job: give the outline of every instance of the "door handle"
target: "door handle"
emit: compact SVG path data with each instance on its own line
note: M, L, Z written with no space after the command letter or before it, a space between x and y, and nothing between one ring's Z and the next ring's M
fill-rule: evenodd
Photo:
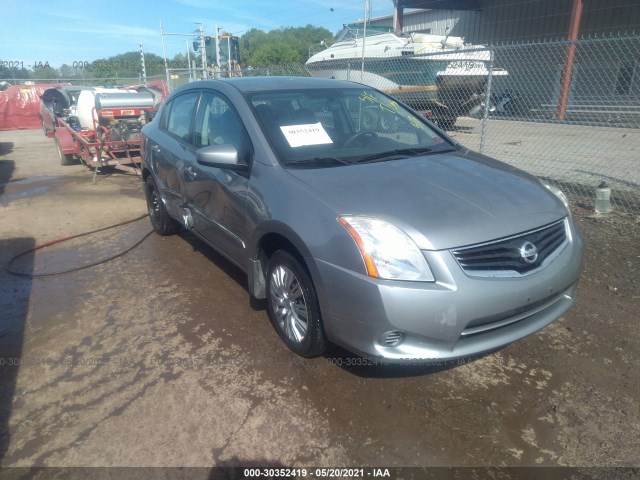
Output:
M151 150L156 153L160 153L161 149L160 148L157 144L153 144L155 145L152 145Z

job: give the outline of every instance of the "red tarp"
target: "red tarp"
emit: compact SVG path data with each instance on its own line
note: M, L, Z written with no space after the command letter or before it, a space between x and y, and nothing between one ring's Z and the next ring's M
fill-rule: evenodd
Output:
M71 83L61 83L59 84L47 84L21 85L11 86L0 92L0 131L24 129L37 129L41 128L40 111L40 97L46 89L61 86L67 86ZM153 88L162 92L162 98L166 97L168 93L166 86L163 81L152 81L147 83L149 88Z
M40 97L46 89L58 86L71 85L68 83L62 83L60 84L47 84L21 85L11 86L0 92L0 131L23 129L36 129L41 128L40 111Z

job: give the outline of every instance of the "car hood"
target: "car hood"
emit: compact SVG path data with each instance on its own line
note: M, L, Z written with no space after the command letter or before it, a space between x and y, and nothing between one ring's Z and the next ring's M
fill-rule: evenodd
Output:
M439 250L470 245L508 236L548 224L566 216L567 212L561 201L532 176L512 167L482 155L467 151L462 151L342 167L314 169L288 169L288 172L313 189L339 215L365 215L388 220L409 234L421 249Z

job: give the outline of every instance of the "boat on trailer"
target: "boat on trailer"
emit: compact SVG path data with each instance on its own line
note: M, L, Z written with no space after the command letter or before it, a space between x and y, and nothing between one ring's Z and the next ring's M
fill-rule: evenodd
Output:
M313 76L360 82L386 92L415 109L423 112L445 128L450 127L458 116L465 115L482 103L489 72L491 54L487 46L466 44L461 37L434 35L421 33L399 34L388 28L366 26L366 33L363 25L346 25L338 35L335 44L310 56L306 63L306 69ZM507 75L506 70L493 68L492 75Z

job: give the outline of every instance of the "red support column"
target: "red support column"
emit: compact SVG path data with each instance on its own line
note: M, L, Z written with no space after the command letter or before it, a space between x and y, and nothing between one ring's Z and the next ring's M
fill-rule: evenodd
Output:
M576 52L576 46L572 42L566 49L564 68L561 77L561 85L556 114L556 119L562 121L566 119L566 111L570 92L572 75ZM578 39L583 8L583 0L574 0L571 15L568 40L573 41Z
M403 26L403 8L400 4L400 0L393 0L394 6L394 27L397 32L402 32Z

